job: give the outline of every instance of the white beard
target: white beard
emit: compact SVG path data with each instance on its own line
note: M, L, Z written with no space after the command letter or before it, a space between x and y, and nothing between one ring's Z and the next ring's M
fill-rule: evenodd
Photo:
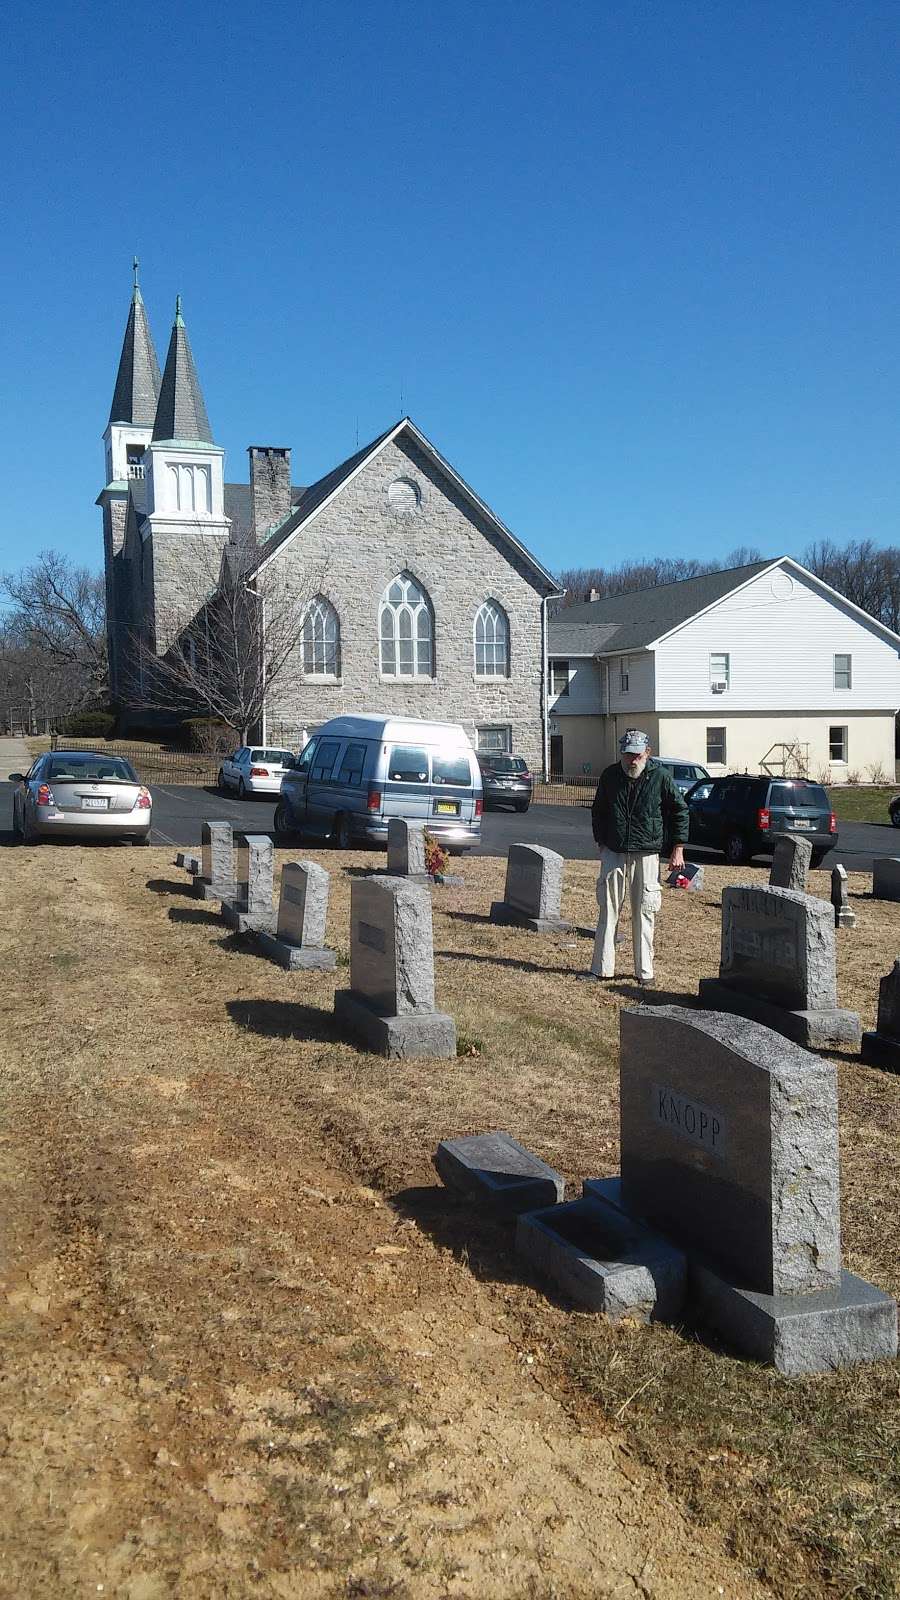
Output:
M632 766L627 765L623 758L621 764L626 776L632 781L636 780L643 774L650 756L646 753L641 759L639 763Z

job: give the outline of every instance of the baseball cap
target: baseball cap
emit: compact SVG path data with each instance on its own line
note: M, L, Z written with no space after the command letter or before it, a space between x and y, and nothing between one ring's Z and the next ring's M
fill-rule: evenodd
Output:
M619 744L620 752L624 754L629 753L640 754L649 748L650 740L647 733L637 729L628 729L620 739Z

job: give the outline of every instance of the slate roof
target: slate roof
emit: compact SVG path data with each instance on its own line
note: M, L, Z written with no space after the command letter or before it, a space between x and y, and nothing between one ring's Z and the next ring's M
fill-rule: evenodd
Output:
M181 314L179 297L160 389L153 429L153 440L179 440L209 443L214 442L185 327Z
M564 608L549 624L549 651L556 656L608 653L642 649L699 613L772 565L772 560L763 560L739 567L579 604Z
M126 423L148 426L153 424L156 414L160 388L160 370L139 288L135 286L129 311L108 423Z

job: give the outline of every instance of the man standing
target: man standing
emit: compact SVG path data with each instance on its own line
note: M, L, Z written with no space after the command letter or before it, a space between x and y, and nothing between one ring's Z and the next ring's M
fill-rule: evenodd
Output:
M631 904L635 975L642 987L653 987L653 947L655 915L660 908L659 855L664 846L671 850L669 870L683 866L683 846L688 837L689 815L683 796L663 767L648 763L651 742L645 732L629 728L619 741L620 761L602 772L592 807L592 830L602 856L596 891L599 911L592 966L583 978L612 978L615 974L615 933L627 888Z

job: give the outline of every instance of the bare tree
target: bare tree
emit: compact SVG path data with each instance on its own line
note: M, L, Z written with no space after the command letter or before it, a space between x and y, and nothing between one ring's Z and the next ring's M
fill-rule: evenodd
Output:
M4 574L0 586L7 601L7 614L0 632L0 655L3 665L4 698L9 706L27 707L27 716L19 716L36 731L37 719L49 720L106 697L108 686L105 617L105 587L103 577L73 563L56 551L46 551L32 564L15 573Z
M566 590L565 598L555 604L556 611L592 598L599 599L667 584L719 570L745 565L761 559L760 551L751 546L741 546L732 551L721 561L702 561L693 558L659 557L622 563L614 568L593 567L568 569L558 574L558 581Z
M253 570L254 549L227 545L221 555L221 565L214 581L205 583L206 597L195 614L185 620L183 596L157 614L155 640L143 636L135 640L127 696L133 706L165 711L182 716L201 715L226 723L245 744L260 723L273 691L299 669L302 625L310 602L323 585L324 569L298 571L291 563L273 562L262 571ZM158 640L171 641L162 651L157 648Z
M878 548L871 539L850 540L841 547L828 538L810 543L801 558L804 565L852 602L896 632L900 623L900 548L893 546Z

